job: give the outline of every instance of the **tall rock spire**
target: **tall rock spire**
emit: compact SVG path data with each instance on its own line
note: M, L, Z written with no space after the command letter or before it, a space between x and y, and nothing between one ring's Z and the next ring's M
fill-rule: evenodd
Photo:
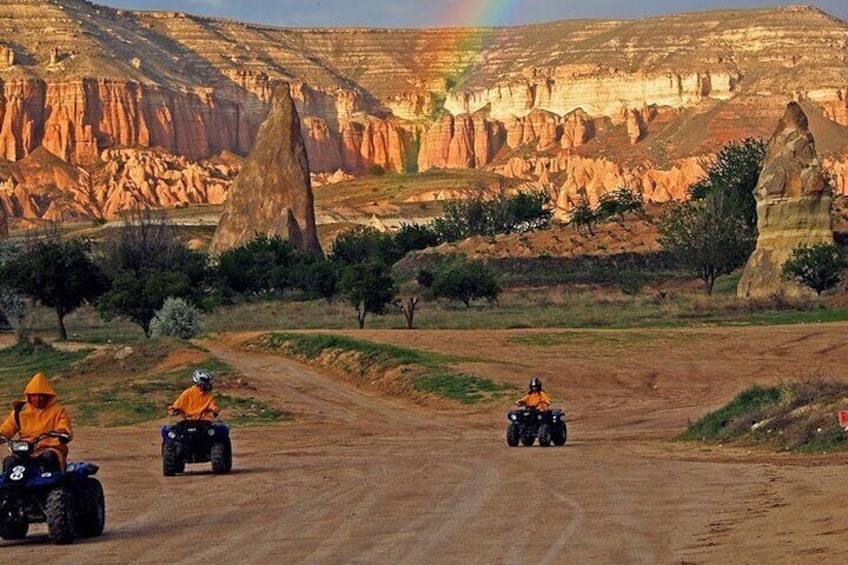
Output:
M834 243L831 210L832 194L816 152L814 139L809 130L807 117L798 103L790 101L769 143L756 189L758 235L756 249L749 258L737 289L737 296L745 298L766 298L778 295L789 296L807 294L808 290L793 282L784 280L781 268L799 244Z
M289 86L284 83L275 92L268 115L259 130L255 145L239 174L230 188L222 216L212 242L211 252L217 254L244 243L259 234L276 235L288 240L298 249L318 253L322 253L317 234L312 191L306 150L301 134L300 121L291 96Z

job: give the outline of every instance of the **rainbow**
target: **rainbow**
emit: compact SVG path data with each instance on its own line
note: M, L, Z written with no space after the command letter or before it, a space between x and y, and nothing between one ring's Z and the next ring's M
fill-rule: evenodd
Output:
M498 26L505 25L514 20L513 16L519 13L521 5L528 0L462 0L456 3L450 3L451 7L450 11L445 13L442 24L447 27L488 26Z

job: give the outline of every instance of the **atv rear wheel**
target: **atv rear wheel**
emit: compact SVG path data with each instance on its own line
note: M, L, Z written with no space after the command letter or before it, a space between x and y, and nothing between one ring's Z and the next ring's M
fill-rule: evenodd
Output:
M561 446L565 444L567 440L567 428L565 422L560 422L555 432L552 437L553 443L557 446Z
M538 432L539 445L542 447L547 447L551 445L552 434L550 424L544 423L540 425Z
M510 447L514 447L518 446L520 439L520 431L518 426L514 423L510 423L507 428L506 435L506 439L507 443Z
M73 542L75 533L73 495L67 488L62 487L58 487L53 489L48 493L46 503L45 512L49 535L52 541L57 544L69 544Z
M87 478L82 488L80 510L77 516L77 534L82 537L92 537L100 535L103 531L105 523L105 500L101 483L97 479L91 478Z
M177 472L181 472L177 458L177 454L176 445L169 443L164 443L162 449L163 471L163 476L174 476Z
M212 445L210 451L210 458L212 466L212 472L216 474L222 474L228 472L227 453L225 442L217 442Z
M5 521L0 522L0 538L7 540L16 540L25 538L28 532L28 528L29 524L26 522L21 522L7 518Z

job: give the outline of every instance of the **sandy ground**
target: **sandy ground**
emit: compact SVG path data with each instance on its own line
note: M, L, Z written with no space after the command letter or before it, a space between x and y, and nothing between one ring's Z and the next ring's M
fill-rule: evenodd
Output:
M440 404L418 405L352 387L307 366L275 356L242 352L237 345L244 336L220 336L203 344L217 356L236 367L263 393L297 414L296 422L266 427L234 429L234 471L231 475L211 476L207 466L190 466L187 475L162 477L157 425L118 429L78 429L71 459L98 462L107 497L107 523L105 535L64 547L51 546L39 525L25 541L0 543L2 562L110 563L844 563L848 558L847 455L795 456L669 442L667 438L749 385L819 375L842 379L848 358L847 325L841 325L681 330L677 332L365 331L354 335L404 345L415 345L463 356L463 368L518 383L537 373L568 413L569 441L563 448L507 448L504 439L506 405L450 409Z

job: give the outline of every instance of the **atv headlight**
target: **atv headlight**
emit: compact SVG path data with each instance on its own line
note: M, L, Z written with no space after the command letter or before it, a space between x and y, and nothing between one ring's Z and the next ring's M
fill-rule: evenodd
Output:
M215 435L215 429L210 427L207 432L208 436L210 436L211 437Z
M43 478L48 478L52 477L52 472L45 472L41 474L42 479Z
M175 439L176 437L176 433L172 431L169 431L168 434L167 434L170 439Z
M518 416L515 414L510 414L509 417L509 419L514 421L517 420Z
M29 451L30 448L28 442L24 441L14 441L10 442L11 452L21 452L25 453Z

